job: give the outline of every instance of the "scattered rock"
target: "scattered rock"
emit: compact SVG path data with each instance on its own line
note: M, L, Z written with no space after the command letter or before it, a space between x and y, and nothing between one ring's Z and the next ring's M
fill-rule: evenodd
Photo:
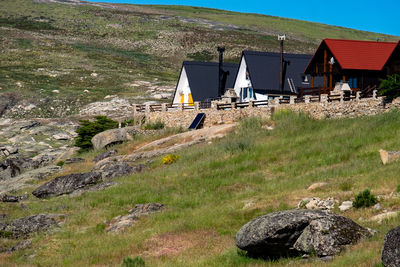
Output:
M68 164L66 165L70 164L83 162L86 160L82 158L68 158L70 159L66 159L64 163L64 164Z
M385 212L374 216L369 219L369 221L374 221L380 224L382 223L382 221L394 218L398 216L398 212L396 211L391 211L389 212Z
M398 226L387 233L385 237L382 252L382 257L381 257L383 265L386 267L396 267L400 266L400 226Z
M400 151L390 151L382 150L383 149L379 150L380 155L382 163L385 165L392 162L396 161L400 159Z
M59 93L60 91L56 89L57 90L52 90L53 93Z
M344 201L339 207L340 211L342 211L343 212L348 210L352 208L353 206L353 202L351 201Z
M24 173L12 179L4 180L0 180L0 194L4 194L10 192L23 189L24 188L30 185L31 186L32 185L32 181L45 179L51 175L55 174L61 170L61 167L57 166L53 166L49 165L51 166L47 166L40 168L24 172Z
M110 150L100 154L101 155L96 156L93 161L97 163L98 162L106 158L108 158L117 154L118 152L118 150L114 149L112 150Z
M59 134L52 135L53 138L57 140L69 140L73 138L67 134L61 133Z
M0 224L0 232L3 237L11 237L13 238L26 237L30 234L36 232L49 230L52 227L58 225L56 219L61 217L64 215L44 214L39 214L37 215L30 216L17 219L7 224Z
M18 148L13 146L9 146L8 145L4 146L0 146L0 156L2 152L5 156L7 156L18 153Z
M291 210L289 211L276 212L258 217L243 226L236 235L236 245L247 252L249 256L260 258L275 258L283 256L295 256L314 253L321 257L334 255L338 253L346 246L358 242L361 238L370 236L370 232L346 217L319 210Z
M24 240L20 242L16 245L8 249L7 252L9 253L21 250L26 249L30 247L31 247L32 243L29 239L25 239L27 240Z
M124 230L128 227L130 226L141 217L152 213L158 212L166 208L163 204L155 203L149 203L145 204L136 204L134 208L129 211L129 214L122 216L123 215L113 218L109 224L106 229L107 232L120 232Z
M76 190L94 185L101 181L101 173L93 172L83 173L74 174L63 176L58 177L50 181L39 187L32 192L33 195L39 198L46 198L54 196L57 196L70 193Z
M313 198L305 198L300 201L297 206L298 209L304 208L312 210L332 210L334 207L335 202L338 202L332 198L329 198L325 200L320 200L322 199L315 197L311 197Z
M5 195L0 196L0 200L3 202L18 202L20 201L28 198L28 195L18 196L16 196L4 194Z
M127 127L123 128L111 129L100 133L94 136L91 140L92 143L95 150L97 150L108 146L114 144L121 143L125 141L132 140L132 136L135 135L136 132L134 127Z
M381 210L382 208L380 204L381 203L378 203L376 204L372 207L376 210Z
M314 183L307 188L308 191L311 191L325 187L328 184L324 182L317 182L319 183Z
M28 169L33 167L33 161L30 159L18 156L16 157L9 157L4 160L5 161L0 161L0 180L4 180L15 177L19 175L24 172L25 169Z
M104 164L96 166L91 170L93 171L97 171L102 173L102 176L104 180L108 180L115 177L120 177L140 172L145 168L145 165L139 165L133 166L133 167L124 162L120 162L108 161L104 163Z

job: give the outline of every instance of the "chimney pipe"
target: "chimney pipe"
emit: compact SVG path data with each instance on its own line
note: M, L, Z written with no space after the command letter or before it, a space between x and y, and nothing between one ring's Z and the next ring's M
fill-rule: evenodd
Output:
M223 54L225 50L225 47L217 47L217 51L219 52L219 73L218 88L218 92L219 96L220 96L224 95L225 87L223 83L225 73L223 69Z

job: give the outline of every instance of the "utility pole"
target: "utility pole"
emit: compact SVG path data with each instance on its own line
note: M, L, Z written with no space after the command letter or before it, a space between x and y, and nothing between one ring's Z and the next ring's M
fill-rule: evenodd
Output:
M284 91L283 70L284 59L283 56L284 46L284 42L286 39L286 35L278 35L278 39L280 42L280 88L282 95Z

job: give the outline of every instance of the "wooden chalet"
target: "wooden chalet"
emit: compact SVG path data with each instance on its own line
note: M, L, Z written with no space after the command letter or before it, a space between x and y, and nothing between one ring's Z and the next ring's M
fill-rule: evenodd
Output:
M300 88L299 95L311 94L315 95L324 93L325 94L333 90L337 82L347 82L352 91L361 91L361 94L369 94L380 85L382 79L389 75L396 73L400 73L400 42L389 42L367 41L350 40L328 39L324 39L319 46L306 68L305 73L311 75L310 88ZM315 77L323 77L323 86L315 86Z

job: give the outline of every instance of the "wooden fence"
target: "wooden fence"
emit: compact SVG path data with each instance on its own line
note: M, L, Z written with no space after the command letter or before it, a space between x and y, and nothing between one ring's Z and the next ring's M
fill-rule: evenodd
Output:
M172 104L168 103L158 104L134 105L134 111L139 113L146 112L160 112L173 111L196 110L214 109L219 110L239 109L244 108L251 107L255 108L273 106L281 104L283 105L288 104L308 103L321 102L344 102L352 100L358 101L363 98L377 98L377 94L376 87L371 87L373 88L363 95L360 91L342 92L339 94L327 94L295 96L274 97L274 99L264 100L259 100L247 102L229 103L219 103L215 101L196 102L192 104Z

